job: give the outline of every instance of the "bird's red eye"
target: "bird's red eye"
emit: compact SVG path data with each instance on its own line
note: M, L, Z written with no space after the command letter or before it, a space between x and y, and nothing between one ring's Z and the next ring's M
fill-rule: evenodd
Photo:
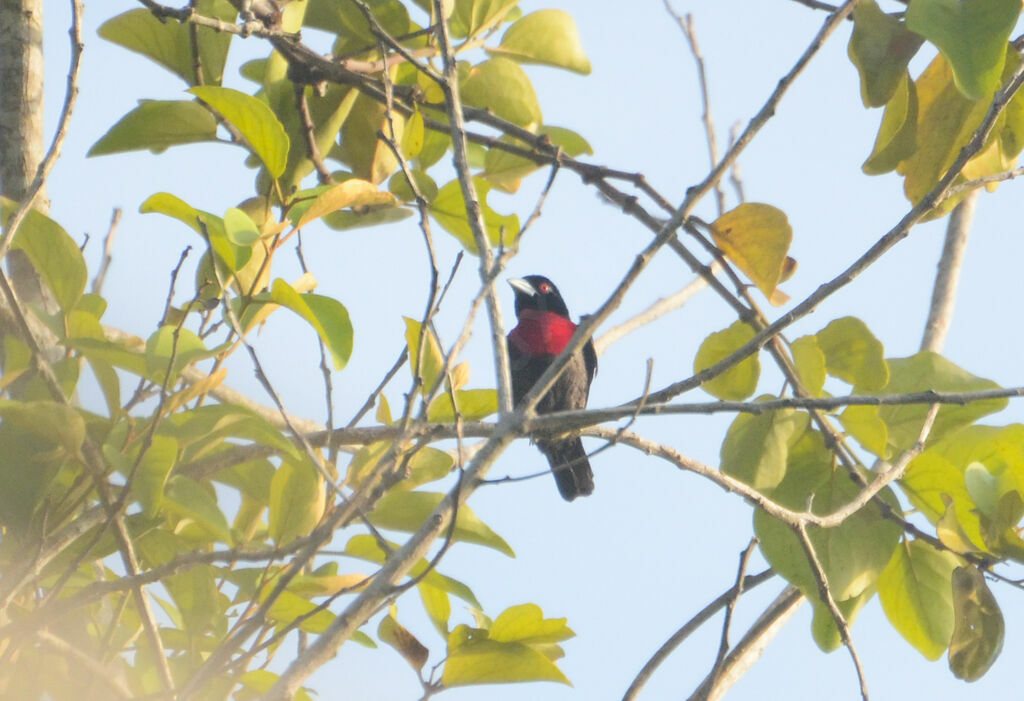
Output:
M539 286L539 291L544 294L550 293L551 291L551 286L546 283L541 283Z

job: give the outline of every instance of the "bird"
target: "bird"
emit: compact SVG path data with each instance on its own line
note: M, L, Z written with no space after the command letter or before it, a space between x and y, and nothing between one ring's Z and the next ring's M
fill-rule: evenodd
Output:
M566 346L577 328L558 289L551 280L541 275L529 275L522 278L512 278L508 280L515 294L514 306L518 324L506 335L510 363L513 403L517 405ZM537 439L536 444L549 462L561 496L568 501L591 494L594 488L593 473L580 436L552 439ZM585 345L569 359L567 366L535 406L537 414L585 408L590 387L597 369L597 357L593 343L589 338Z

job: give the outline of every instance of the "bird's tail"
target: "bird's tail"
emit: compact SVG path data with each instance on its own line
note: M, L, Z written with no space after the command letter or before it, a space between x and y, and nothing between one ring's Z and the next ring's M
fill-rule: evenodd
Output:
M593 474L585 450L579 437L546 442L538 442L538 446L549 461L561 496L567 501L571 501L577 497L590 495L594 490Z

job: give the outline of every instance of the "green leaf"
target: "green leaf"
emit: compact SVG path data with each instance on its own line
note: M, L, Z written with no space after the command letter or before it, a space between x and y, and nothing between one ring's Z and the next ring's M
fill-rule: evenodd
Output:
M820 563L826 575L833 597L838 601L852 598L873 589L881 573L888 563L902 533L899 525L883 518L877 505L870 503L845 520L841 525L826 529L810 529L809 535ZM791 527L758 509L754 517L755 532L760 539L762 552L773 568L813 600L818 599L818 586L802 546ZM821 486L805 488L802 502L805 506L813 492L812 511L819 515L830 514L851 502L860 493L860 488L842 468L833 468L828 479ZM798 491L800 485L793 484L787 496L789 503L800 503ZM885 489L879 494L898 510L898 504L890 489Z
M484 171L482 175L499 190L508 193L515 193L519 188L522 178L542 167L536 161L516 155L497 147L492 147L487 149L484 161ZM575 157L585 154L593 154L592 147L580 134L566 128L546 125L538 128L536 133L547 138L552 144L561 148L563 152L570 156ZM506 135L501 137L500 141L529 150L530 146L514 137Z
M88 275L83 256L78 246L62 227L50 218L35 210L29 210L14 237L12 248L23 251L64 312L68 312L75 307L84 292ZM5 230L19 205L6 197L0 197L0 216Z
M998 481L981 462L971 462L964 471L964 483L971 498L983 514L990 516L995 514L1000 495Z
M837 649L842 643L842 639L832 613L827 605L818 599L812 599L813 612L812 629L814 640L821 650L825 652L831 652ZM875 591L872 587L855 597L835 602L847 625L851 625L862 608L874 595Z
M998 87L1009 37L1021 11L1021 0L986 0L982 2L975 0L964 2L960 0L914 0L908 7L906 18L907 27L935 44L951 64L958 89L970 99L982 99L992 95Z
M867 107L878 107L887 104L895 93L900 82L905 79L908 64L921 46L923 39L907 29L900 20L882 11L874 0L861 0L854 9L854 28L848 48L849 57L858 69L863 103Z
M152 195L140 205L139 213L160 213L183 222L199 234L203 235L200 220L210 229L215 221L217 227L223 229L222 220L214 215L194 208L183 200L169 193L162 192Z
M291 592L284 590L270 606L266 614L269 619L278 623L281 628L302 619L296 627L300 630L308 633L319 634L324 633L334 621L338 617L328 609L315 610L318 608L314 603Z
M973 566L957 567L953 572L952 581L955 626L949 648L949 667L955 676L968 682L975 681L985 674L1002 650L1005 628L1004 620L997 603L986 583L983 574Z
M889 369L884 358L884 350L882 345L870 331L864 322L855 317L843 317L833 321L817 333L818 344L824 354L828 373L869 393L884 388L889 380Z
M185 630L191 634L197 636L214 629L222 613L221 604L221 595L217 587L214 569L208 565L198 565L184 572L165 578L162 582L167 589L180 613Z
M230 545L233 541L225 516L218 506L213 490L209 490L195 481L181 475L176 475L169 478L165 491L165 508L183 519L190 519L219 540Z
M883 459L891 457L888 442L888 428L885 422L879 417L879 406L861 406L853 405L846 408L840 415L839 420L846 431L860 443L862 447Z
M403 137L404 119L401 114L393 111L388 119L386 106L366 95L360 93L354 102L341 130L341 141L337 156L340 161L350 166L355 176L376 184L383 182L398 168L398 161L391 149L377 134L381 133L391 135L391 127L394 126L394 138L400 143Z
M423 575L422 581L443 591L458 597L476 609L480 609L481 605L469 587L459 581L441 574L434 569L425 559L421 559L409 570L409 576L416 577ZM383 549L373 536L366 534L354 536L347 542L344 555L380 564L384 564L390 554ZM389 543L389 547L396 548L394 544Z
M958 566L958 559L950 553L936 549L925 541L916 539L897 547L890 562L879 578L878 589L880 601L888 619L904 638L928 659L937 660L949 645L954 625L951 579L953 570Z
M901 394L932 390L940 392L967 392L999 388L996 383L975 376L935 353L924 351L908 358L889 359L890 380L881 392L885 394ZM883 406L879 408L879 416L888 426L889 442L894 451L906 450L916 442L929 408L928 404ZM928 439L929 445L958 429L973 423L982 417L1002 410L1007 404L1007 400L998 398L974 402L961 406L947 404L940 407Z
M191 143L216 140L217 122L210 112L197 103L190 101L176 101L142 100L138 106L123 117L100 138L90 149L87 156L94 156L146 149L159 154L171 146Z
M39 526L33 523L33 516L49 495L54 481L64 462L63 456L53 452L55 439L59 439L59 427L52 425L52 437L50 429L43 430L42 421L52 421L57 417L43 405L34 409L10 409L11 405L0 404L0 452L4 457L0 462L0 524L16 539L38 532ZM40 426L30 425L38 418ZM81 427L84 437L84 423Z
M360 41L356 46L376 47L377 39L360 8L354 3L347 2L339 3L332 0L311 0L305 24L344 36L352 37ZM408 11L404 5L396 0L369 0L366 4L372 12L378 24L392 37L399 37L412 31Z
M400 149L405 159L412 160L418 156L423 147L424 141L424 124L423 117L420 111L416 110L406 122L400 145Z
M250 95L233 89L207 85L193 87L189 91L215 110L239 131L265 166L272 177L277 178L283 173L288 160L289 138L283 126L266 103Z
M862 166L863 173L870 175L877 175L889 172L897 168L900 162L913 156L917 148L917 128L919 107L916 84L910 79L909 73L905 72L893 96L886 106L871 154Z
M477 421L497 412L498 408L497 391L493 389L475 389L471 390L456 390L454 394L461 418L468 421ZM428 421L442 423L454 422L455 418L451 398L447 392L436 397L429 406L427 416Z
M178 457L178 444L174 439L160 435L154 435L151 444L139 463L132 485L132 490L139 500L145 514L152 517L156 515L164 500L164 487ZM104 445L105 450L110 446Z
M411 202L417 197L404 171L398 171L389 179L388 188L401 202ZM414 169L410 173L419 193L428 204L434 200L438 193L438 187L433 179L423 171Z
M204 27L192 27L188 24L158 19L149 9L140 8L125 12L105 22L98 30L98 34L105 39L147 57L183 78L190 85L197 84L191 32L196 29L199 40L199 56L203 69L204 82L218 84L222 81L225 61L233 34ZM236 11L227 0L199 0L196 7L197 13L203 16L216 18L229 23L235 23Z
M347 310L340 302L332 298L311 293L299 294L283 279L278 278L274 281L271 293L273 301L297 313L311 325L324 342L331 354L335 371L345 367L351 355L353 344L353 331Z
M591 64L584 51L574 20L570 14L562 10L547 9L534 12L524 16L509 27L496 49L488 49L489 53L503 55L523 63L536 63L565 69L586 75L591 72Z
M0 417L6 425L61 447L69 455L77 455L85 440L86 426L81 414L75 409L62 403L44 400L32 401L23 401L0 399ZM37 459L42 459L44 455L38 455Z
M322 477L309 463L285 460L275 473L270 486L269 515L269 532L272 539L279 545L286 544L301 536L308 534L320 520L325 506L325 487Z
M787 261L787 255L792 239L792 229L784 212L770 205L758 203L743 203L718 218L712 225L712 235L715 243L730 260L745 274L772 303L778 305L786 300L776 288L782 280Z
M793 355L793 361L803 387L812 397L821 397L827 373L825 356L818 343L816 336L808 335L797 339L791 343L791 351Z
M760 366L758 354L754 353L719 375L703 383L702 388L710 394L722 400L742 400L752 395L756 389L760 374ZM712 333L702 342L694 360L694 374L698 373L728 357L756 335L754 329L740 319L723 331Z
M518 683L533 681L551 681L569 684L568 680L555 664L535 648L516 642L501 642L486 639L469 641L449 652L442 676L442 683L447 687L461 686L473 684Z
M460 85L461 96L467 105L491 110L498 116L520 126L543 123L542 115L536 93L528 76L518 64L510 59L499 56L480 63L472 68Z
M146 359L147 377L162 384L166 377L172 384L184 367L200 360L214 356L220 349L209 350L204 346L203 341L190 329L166 325L154 332L146 342ZM169 369L173 357L173 367Z
M416 532L431 515L445 496L439 493L412 491L414 492L392 491L380 499L374 509L368 516L371 523L380 528L405 532ZM482 545L499 551L513 558L515 554L508 543L477 517L470 508L462 504L459 508L452 540Z
M430 207L430 212L442 227L454 236L471 253L477 254L477 246L468 220L466 205L459 180L453 180L441 188ZM501 245L510 246L520 231L519 218L513 214L505 216L499 214L487 204L487 196L491 188L490 184L481 178L473 178L479 203L483 216L487 239L491 246Z
M455 0L453 12L451 18L452 24L458 26L460 30L459 36L475 35L481 30L489 27L505 19L509 19L518 0Z
M739 414L731 425L721 448L721 470L758 490L770 489L778 485L785 476L789 450L800 438L808 426L809 417L806 413L791 409L783 409L759 414Z
M535 604L529 603L508 608L495 619L488 633L489 639L502 642L519 642L528 644L562 642L576 635L566 624L567 618L545 619L541 608Z
M420 582L417 587L425 610L435 628L442 636L447 637L449 631L448 624L451 614L451 607L450 598L447 592L424 582Z

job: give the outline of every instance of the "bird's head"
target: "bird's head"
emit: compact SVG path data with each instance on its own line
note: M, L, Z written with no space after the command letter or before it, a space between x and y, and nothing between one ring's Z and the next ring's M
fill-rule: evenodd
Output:
M539 275L530 275L523 278L512 278L508 280L514 291L515 297L515 312L518 318L522 310L529 309L551 312L569 319L569 313L566 305L556 286L546 277Z

